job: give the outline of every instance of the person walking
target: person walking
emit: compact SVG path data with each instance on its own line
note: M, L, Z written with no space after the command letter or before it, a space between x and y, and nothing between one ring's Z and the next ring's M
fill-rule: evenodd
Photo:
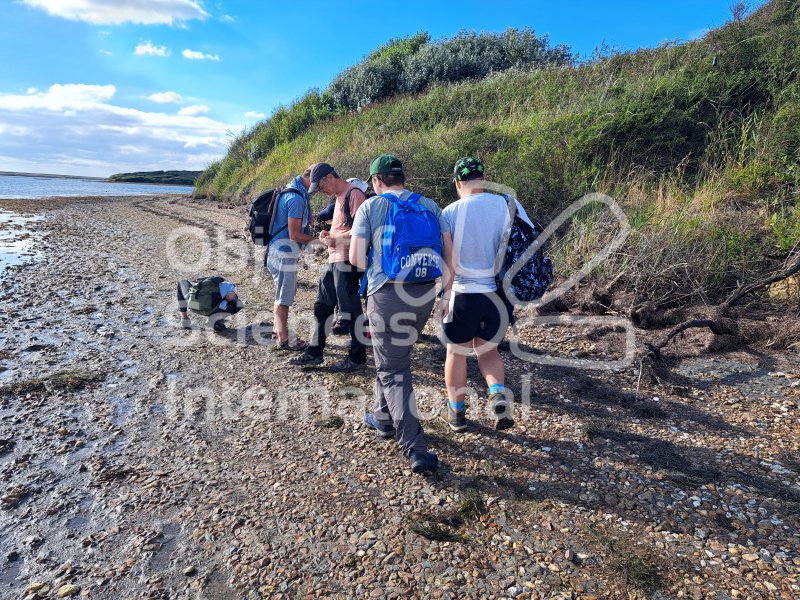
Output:
M309 193L313 194L318 190L325 194L336 198L330 231L320 231L319 240L328 247L328 263L320 278L317 296L314 306L314 329L311 341L304 353L288 360L290 364L301 366L317 365L322 363L327 336L330 332L332 319L338 305L338 322L340 327L346 328L351 338L348 355L345 359L331 366L330 370L336 372L350 372L363 368L366 364L366 346L361 340L363 336L363 313L359 291L360 274L349 261L350 238L353 216L366 199L365 194L360 188L342 179L331 165L323 162L315 165L311 170Z
M420 473L437 469L438 457L428 450L413 391L411 365L411 349L430 316L435 300L435 280L441 272L441 231L444 227L440 209L434 201L405 189L405 175L402 162L394 156L383 154L371 161L369 181L378 195L369 199L359 208L351 231L350 262L366 271L367 315L369 319L376 370L373 410L365 414L365 424L383 438L395 437L404 456L408 458L413 472ZM410 233L417 237L413 248L398 239ZM386 231L396 243L383 243ZM408 223L414 223L415 231L406 231Z
M510 307L497 292L495 275L497 255L501 250L504 233L510 228L510 215L507 202L517 200L485 191L484 165L478 158L467 157L459 160L454 166L454 181L459 199L443 209L444 230L443 245L446 268L439 309L442 319L442 337L447 346L445 380L448 396L446 420L453 431L462 432L468 428L465 407L467 372L467 356L472 349L476 353L479 367L488 387L490 405L496 429L506 429L513 426L513 409L510 391L505 388L505 367L497 346L504 337L511 318ZM524 209L518 204L518 215L529 221Z

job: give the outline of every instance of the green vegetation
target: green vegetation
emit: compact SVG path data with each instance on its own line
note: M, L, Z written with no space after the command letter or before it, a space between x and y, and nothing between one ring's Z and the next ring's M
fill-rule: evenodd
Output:
M335 415L332 416L318 419L316 423L318 427L328 429L333 429L343 427L344 421L341 416Z
M625 576L627 582L635 588L643 590L650 590L659 587L661 581L661 577L656 566L641 557L633 555L626 555L623 559L619 560L616 565L617 569Z
M111 175L107 180L115 182L129 182L155 184L184 185L194 185L196 179L203 173L199 171L174 171L163 171L143 172L123 173Z
M104 375L97 373L75 370L67 370L40 378L33 378L6 385L0 387L0 397L7 396L23 396L29 394L36 394L59 391L78 391L104 381Z
M513 187L527 208L543 223L553 218L574 199L591 190L606 193L620 201L634 229L625 246L600 265L593 275L600 282L622 273L614 292L627 292L627 308L648 302L662 307L696 300L715 301L736 285L780 264L799 237L798 179L800 155L800 18L796 0L772 0L744 19L739 9L730 23L697 41L600 56L576 66L563 46L553 49L529 32L506 33L518 49L496 53L496 40L470 34L432 44L425 34L392 41L337 78L326 92L313 91L233 141L226 157L210 166L197 181L197 193L246 203L256 191L281 183L315 161L328 160L347 176L365 176L371 158L382 152L394 152L406 163L411 188L447 204L456 197L448 176L456 159L474 153L485 161L489 178ZM618 223L604 210L584 210L562 229L550 247L560 279L569 276L618 233ZM480 46L502 69L475 70L467 59ZM409 66L426 73L419 85L409 83ZM511 60L524 48L534 60ZM373 88L355 85L362 79L381 83Z
M458 515L464 520L470 520L479 517L487 512L487 508L480 491L475 488L465 488L462 493L462 498L458 510Z

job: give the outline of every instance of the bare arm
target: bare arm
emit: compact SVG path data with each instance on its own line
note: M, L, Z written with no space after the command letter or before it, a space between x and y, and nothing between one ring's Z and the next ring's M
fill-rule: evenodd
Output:
M442 237L443 243L443 256L445 267L442 277L442 290L443 294L441 299L440 308L440 313L442 320L446 317L449 311L449 301L455 273L455 259L451 233L445 232Z
M288 233L291 240L299 244L307 244L317 239L315 236L308 235L302 232L302 219L289 217L288 220Z
M455 261L453 243L451 233L445 232L442 237L443 239L443 256L445 264L445 270L442 279L444 295L449 297L454 280L455 270Z
M367 240L358 236L352 236L350 239L351 241L349 249L349 262L360 269L364 270L368 267L367 248Z

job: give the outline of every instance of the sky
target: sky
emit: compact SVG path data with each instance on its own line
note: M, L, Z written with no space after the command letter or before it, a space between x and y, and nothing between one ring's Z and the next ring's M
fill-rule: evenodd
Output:
M427 30L434 40L449 37L461 30L501 32L510 27L528 27L588 58L599 45L625 50L696 38L731 19L731 0L674 0L648 3L637 0L580 0L564 1L460 0L456 3L419 0L391 3L350 0L335 2L304 0L273 2L257 0L0 0L0 171L99 176L122 172L177 169L200 170L224 155L233 138L312 88L324 89L335 76L390 39Z

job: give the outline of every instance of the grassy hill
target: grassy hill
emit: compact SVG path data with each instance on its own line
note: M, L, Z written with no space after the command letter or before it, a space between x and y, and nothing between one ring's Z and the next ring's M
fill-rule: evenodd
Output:
M123 173L111 175L107 180L117 182L130 182L156 184L187 185L194 185L195 181L201 173L200 171L193 171L173 170L171 171L161 171L143 172Z
M330 93L314 91L235 140L225 158L209 166L196 183L198 194L246 203L257 191L286 181L309 164L325 159L347 176L366 176L370 159L381 152L395 152L407 165L411 188L447 204L456 197L449 179L453 163L461 156L475 154L485 161L489 178L515 188L526 207L544 223L553 218L575 198L590 190L606 193L621 202L633 227L633 236L594 273L595 283L614 282L617 303L667 306L693 301L713 301L741 282L780 265L800 238L800 207L798 203L800 148L800 12L797 0L771 0L746 18L737 18L697 41L604 56L577 65L559 48L556 56L457 83L436 83L420 94L398 92L353 111L332 104ZM618 228L608 212L588 206L575 217L551 246L559 277L568 277L615 234ZM402 49L411 56L429 41Z

